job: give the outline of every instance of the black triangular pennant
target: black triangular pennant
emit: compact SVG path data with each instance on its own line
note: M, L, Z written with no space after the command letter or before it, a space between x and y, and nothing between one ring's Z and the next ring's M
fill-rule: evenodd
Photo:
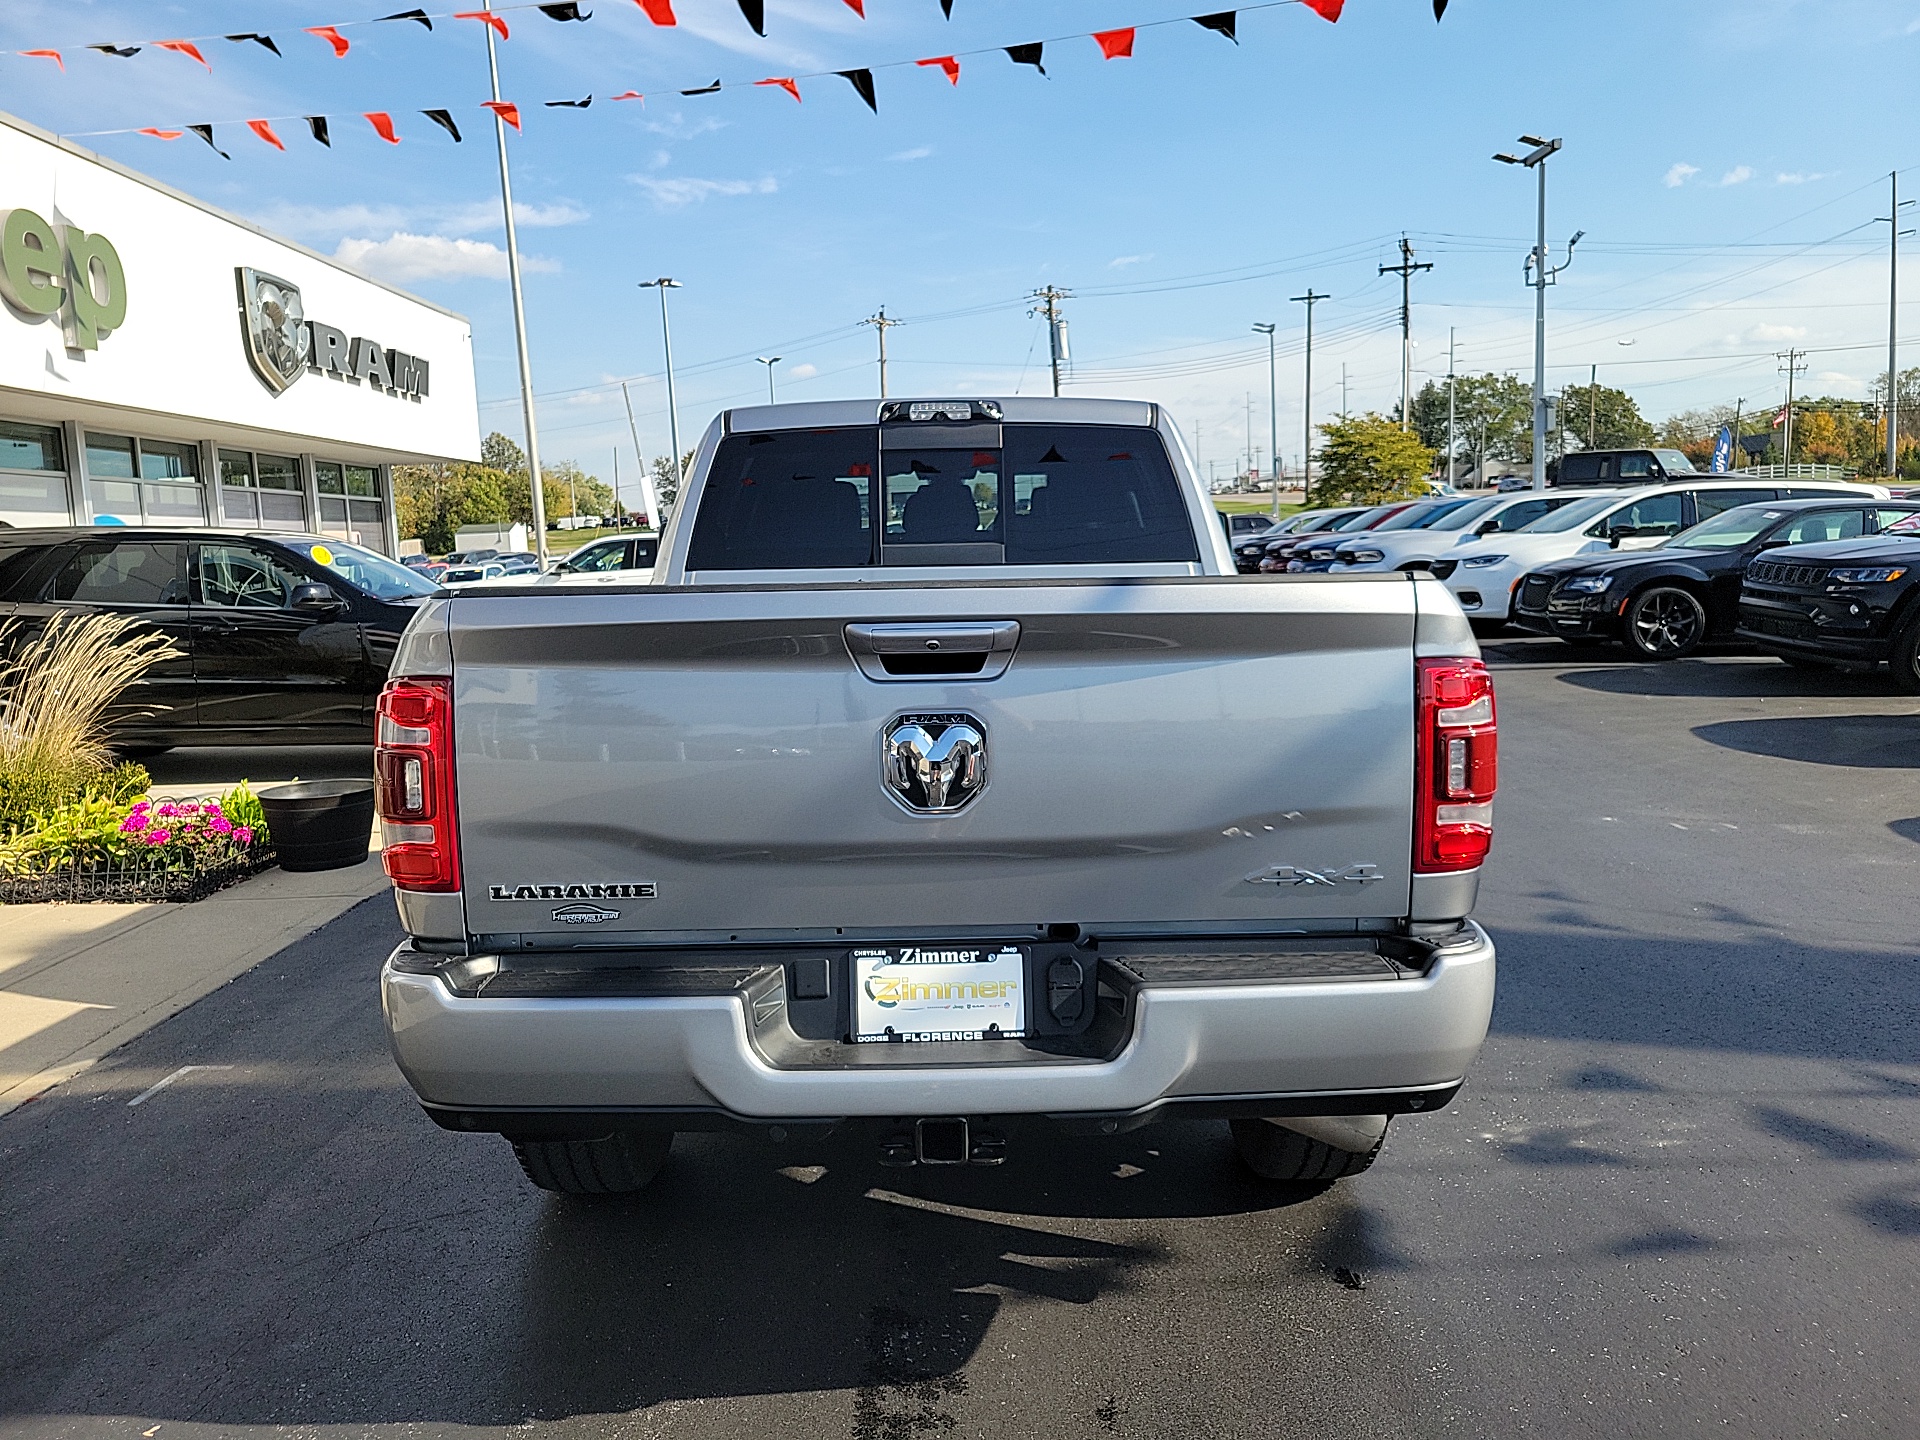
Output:
M940 0L943 16L950 21L952 9L953 0Z
M715 93L721 89L721 82L717 80L710 85L693 89L686 89L679 92L684 96L691 96Z
M877 114L877 105L872 70L864 68L834 72L847 79L861 98L873 112Z
M230 160L231 156L219 148L213 137L213 126L209 124L194 124L184 127L201 138L218 154L224 159Z
M563 22L583 22L591 18L592 12L581 13L577 0L565 0L565 3L556 3L538 4L537 8L550 19Z
M758 36L765 37L765 7L764 0L737 0L741 13Z
M419 23L431 32L433 28L432 21L425 11L420 9L414 9L389 15L378 17L379 21L395 21L410 20Z
M282 55L277 45L270 35L249 32L225 35L226 40L237 43L254 42L269 50L277 56Z
M93 44L85 47L106 54L124 58L133 56L139 53L141 47L137 46L125 47L120 47L108 44Z
M316 115L304 117L314 139L330 149L330 138L328 122L325 116Z
M1192 17L1193 22L1205 28L1216 32L1237 43L1236 27L1237 11L1227 11Z
M566 100L543 102L547 108L575 108L584 109L589 108L594 97L590 94L581 100Z
M1436 22L1440 21L1443 17L1448 5L1448 0L1433 0L1433 9Z
M1045 77L1046 73L1042 62L1043 42L1033 43L1004 47L1006 52L1015 63L1031 65Z
M456 143L462 142L462 136L450 112L445 109L427 109L420 113L445 129Z

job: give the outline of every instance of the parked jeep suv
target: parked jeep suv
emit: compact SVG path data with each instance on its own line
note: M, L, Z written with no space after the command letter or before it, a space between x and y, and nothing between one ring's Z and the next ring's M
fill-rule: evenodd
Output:
M1792 546L1767 552L1747 565L1739 606L1739 636L1793 664L1812 667L1887 662L1894 682L1905 692L1920 694L1920 515L1895 520L1871 538Z

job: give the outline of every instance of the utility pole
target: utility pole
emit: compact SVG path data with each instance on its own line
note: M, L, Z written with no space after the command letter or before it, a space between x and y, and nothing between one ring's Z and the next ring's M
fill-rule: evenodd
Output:
M770 406L775 403L775 385L773 367L784 357L778 356L772 357L756 357L757 362L767 366L767 381L769 402Z
M1574 248L1585 232L1577 232L1568 243L1566 263L1556 269L1549 266L1549 253L1546 238L1546 160L1562 147L1562 140L1522 135L1519 143L1534 147L1524 158L1502 153L1493 157L1496 161L1536 170L1538 182L1536 246L1529 256L1526 269L1536 293L1535 358L1533 405L1532 489L1546 489L1546 463L1547 399L1545 391L1545 360L1546 344L1545 289L1571 261Z
M1787 379L1784 438L1783 443L1784 462L1790 475L1792 461L1794 386L1796 373L1805 369L1804 358L1807 352L1791 349L1776 357L1783 361L1783 370Z
M657 530L661 526L662 518L659 512L658 499L651 472L646 462L638 437L628 382L623 380L621 384L630 431L630 436L635 447L642 491L642 502L649 525Z
M1279 487L1280 458L1277 431L1277 393L1275 340L1276 326L1272 323L1257 323L1252 327L1255 332L1264 334L1268 340L1269 352L1269 388L1270 452L1273 458L1273 479L1276 507Z
M1596 448L1597 418L1597 363L1590 365L1590 419L1588 444L1590 450Z
M544 498L522 288L510 178L505 123L497 109L494 114L510 288L528 458L535 548L540 569L544 571L548 562ZM496 106L501 102L493 23L489 22L485 27L491 91ZM483 13L491 12L491 0L483 0Z
M618 448L617 443L612 448L613 490L616 517L624 518L626 512L620 498L620 482L618 456Z
M1448 409L1446 458L1447 462L1445 481L1448 485L1453 482L1456 438L1456 381L1455 358L1456 336L1454 327L1449 329Z
M1898 196L1898 171L1890 174L1890 215L1886 218L1890 228L1889 273L1889 320L1886 418L1887 430L1887 472L1890 479L1897 477L1899 405L1897 355L1897 287L1898 239L1904 234L1912 235L1913 231L1902 232L1899 224L1902 207L1914 205L1914 200L1901 201Z
M1251 416L1252 402L1251 391L1246 393L1246 449L1245 453L1247 464L1246 474L1254 474L1253 457L1252 422Z
M1049 335L1052 393L1057 398L1061 392L1061 371L1063 363L1070 364L1066 332L1066 322L1060 315L1059 302L1072 297L1072 293L1049 284L1030 294L1029 298L1040 303L1028 311L1029 316L1042 314L1046 317Z
M669 277L660 277L652 282L639 282L639 288L654 288L658 290L661 311L664 362L673 471L677 478L677 483L683 483L685 479L677 420L667 303L667 291L673 288L682 288L680 282Z
M1744 397L1739 397L1736 401L1732 430L1732 444L1729 458L1731 471L1738 471L1740 457L1743 448L1741 444L1742 413L1744 404Z
M1341 392L1342 396L1341 409L1341 417L1343 421L1348 418L1348 367L1346 362L1342 362Z
M1379 266L1380 275L1397 274L1402 278L1403 296L1401 310L1402 348L1402 401L1400 421L1401 431L1410 429L1411 336L1410 325L1410 281L1413 274L1434 269L1432 262L1413 262L1414 251L1404 234L1399 243L1402 260L1398 266Z
M1303 296L1290 297L1290 303L1305 303L1306 309L1303 395L1303 412L1304 448L1302 456L1302 480L1303 504L1307 503L1311 489L1312 422L1312 365L1313 307L1317 302L1332 297L1316 293L1311 286ZM1343 364L1343 411L1344 405L1345 369Z
M879 392L882 400L888 397L887 373L886 330L904 322L888 318L883 305L875 315L862 320L860 324L873 326L876 330L878 338Z

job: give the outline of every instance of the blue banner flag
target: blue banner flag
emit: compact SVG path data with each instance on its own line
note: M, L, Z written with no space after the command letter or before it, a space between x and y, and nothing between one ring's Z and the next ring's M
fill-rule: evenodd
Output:
M1730 427L1723 426L1715 443L1710 466L1712 473L1727 473L1730 467L1733 439Z

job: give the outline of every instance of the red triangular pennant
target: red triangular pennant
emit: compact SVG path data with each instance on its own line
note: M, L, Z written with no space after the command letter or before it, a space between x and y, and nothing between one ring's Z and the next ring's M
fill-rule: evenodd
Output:
M1307 6L1324 19L1330 22L1336 22L1340 19L1344 6L1345 0L1302 0Z
M522 129L519 109L516 103L501 101L489 101L480 103L493 112L498 118L518 131Z
M53 59L64 74L64 62L61 54L58 50L50 49L33 49L17 52L20 56Z
M333 26L310 27L305 32L327 41L332 46L336 58L344 57L350 49L349 41Z
M957 85L960 72L959 62L956 57L949 55L922 59L915 62L919 67L939 67L953 85Z
M629 90L609 97L613 101L638 100L644 104L644 93L633 90Z
M285 151L285 146L272 129L269 122L263 119L247 120L246 126L261 139L278 150Z
M845 2L857 15L865 19L864 0L845 0Z
M386 112L363 112L364 116L370 123L382 139L392 144L401 143L395 132L391 116Z
M1131 57L1136 31L1133 26L1120 29L1092 33L1092 37L1100 47L1105 59Z
M453 18L475 20L487 25L497 32L502 40L510 39L509 30L503 18L491 11L476 11L474 12L455 12Z
M773 77L754 82L755 86L775 86L787 91L798 103L802 98L795 79L791 77Z
M677 20L671 6L670 0L635 0L655 26L669 27L677 25Z
M194 43L184 40L163 40L154 42L156 47L182 54L200 63L211 72L211 66Z
M167 130L150 127L142 127L136 133L142 134L169 141L181 138L185 132L180 130Z

